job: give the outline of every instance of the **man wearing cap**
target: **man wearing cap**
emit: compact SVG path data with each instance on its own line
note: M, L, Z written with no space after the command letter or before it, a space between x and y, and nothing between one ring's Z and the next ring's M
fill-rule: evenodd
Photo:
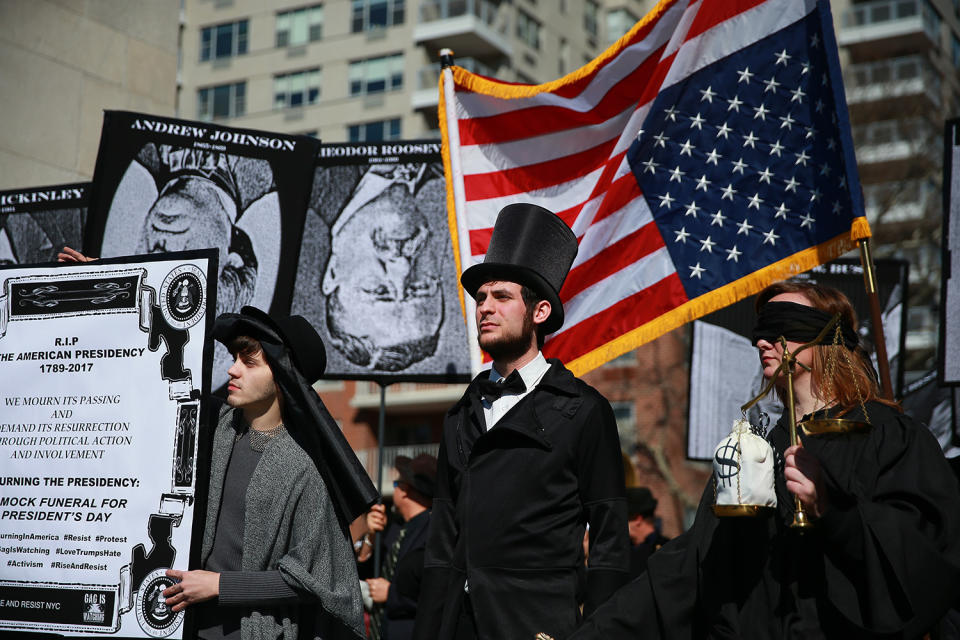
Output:
M436 483L437 459L430 454L421 454L414 458L398 456L395 465L399 477L394 483L393 503L404 523L393 535L387 535L385 560L380 577L367 580L373 602L378 604L371 622L372 638L391 640L408 640L412 637L423 573L424 555L430 519L430 511ZM367 519L373 531L382 531L386 522L381 505L376 505ZM371 518L380 514L381 519Z
M623 470L615 419L609 403L597 391L575 377L557 360L547 361L540 351L545 335L561 328L564 314L558 294L578 249L575 235L555 214L533 204L512 204L499 213L483 263L468 268L460 278L466 292L475 299L479 346L493 358L492 368L476 377L445 418L438 463L438 477L415 638L529 639L542 632L561 638L571 633L579 622L577 567L583 556L582 541L587 523L591 530L584 612L586 616L626 580L629 559Z
M311 385L322 373L326 363L323 344L313 327L299 315L275 319L253 307L244 307L239 314L222 314L215 322L212 335L227 346L235 361L229 371L228 397L213 435L209 489L201 556L202 570L168 570L167 575L180 581L164 591L166 602L175 612L197 604L198 637L207 639L300 638L352 638L364 635L358 578L347 532L348 524L377 499L376 490Z
M670 540L658 531L655 512L658 502L647 487L628 487L627 492L628 526L629 537L632 546L630 554L630 578L634 579L646 570L647 561L651 554Z

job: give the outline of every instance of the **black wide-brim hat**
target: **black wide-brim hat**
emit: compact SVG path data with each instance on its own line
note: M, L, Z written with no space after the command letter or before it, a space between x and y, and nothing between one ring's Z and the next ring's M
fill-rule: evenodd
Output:
M429 454L421 454L412 459L406 456L397 456L394 465L398 472L399 479L411 486L422 495L432 499L436 491L437 459Z
M293 364L310 384L314 382L325 372L326 358L325 347L321 337L310 323L303 317L298 315L275 318L257 308L250 306L244 306L239 313L223 313L214 322L212 333L215 339L226 345L234 338L240 335L247 335L258 340L261 337L264 325L275 333L287 347Z
M483 284L493 281L508 281L527 286L551 303L551 314L542 326L545 333L553 333L563 326L564 312L559 293L577 253L578 245L575 234L557 215L542 207L527 203L516 203L504 207L498 214L483 263L471 266L461 274L461 284L474 299L478 290Z
M643 487L628 487L626 490L628 513L629 518L638 515L649 516L654 514L658 504L658 501L653 496L649 488Z

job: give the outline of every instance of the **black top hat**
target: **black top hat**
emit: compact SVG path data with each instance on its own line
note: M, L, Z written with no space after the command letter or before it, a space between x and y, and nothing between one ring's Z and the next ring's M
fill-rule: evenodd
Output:
M653 496L650 490L645 487L627 487L626 492L628 517L632 518L638 515L649 517L655 513L658 502Z
M326 360L325 349L322 339L314 328L306 319L299 315L274 318L257 308L250 306L244 306L239 313L224 313L217 318L213 327L213 337L222 343L226 344L238 335L248 335L256 339L263 332L262 324L274 331L288 349L293 363L308 382L312 383L319 379L325 370Z
M437 471L437 460L434 456L423 453L412 459L405 456L396 456L395 467L399 474L399 479L412 487L419 493L428 498L432 498L435 492Z
M504 207L498 215L483 263L471 266L462 273L461 283L472 298L483 284L495 280L505 280L528 286L552 304L551 314L543 324L544 331L551 334L563 325L564 313L559 297L559 292L577 253L578 245L576 237L572 231L558 216L546 209L529 203L516 203Z

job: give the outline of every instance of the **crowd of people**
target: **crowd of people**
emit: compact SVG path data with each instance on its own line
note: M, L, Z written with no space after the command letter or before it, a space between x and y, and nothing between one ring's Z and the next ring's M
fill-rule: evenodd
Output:
M213 334L233 355L226 403L215 426L201 567L168 573L179 581L163 593L173 611L194 608L198 638L306 638L531 639L594 638L917 638L942 633L941 620L960 598L960 491L934 437L880 393L871 363L860 346L851 302L835 290L811 284L775 283L758 295L755 340L764 374L783 398L793 395L783 418L763 436L774 451L775 511L762 517L720 517L713 512L713 483L707 485L691 529L670 541L658 530L655 498L648 489L626 488L614 412L601 394L541 352L545 337L564 323L559 293L577 251L577 238L558 216L535 205L513 204L500 211L484 261L465 270L460 283L476 303L477 338L493 365L476 377L445 416L438 456L397 457L391 515L310 384L324 372L324 347L315 329L300 316L275 318L250 307L218 317ZM789 438L789 407L797 422L842 418L860 428ZM812 524L803 534L790 527L798 501ZM838 317L835 340L803 349ZM785 385L784 348L797 354L791 389Z

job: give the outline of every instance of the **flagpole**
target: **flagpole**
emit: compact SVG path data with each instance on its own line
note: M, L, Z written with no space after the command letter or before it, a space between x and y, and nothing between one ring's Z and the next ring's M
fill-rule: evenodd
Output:
M883 396L890 400L894 400L888 357L885 342L882 320L882 314L878 292L876 273L870 246L870 238L863 238L858 241L860 247L861 263L863 267L865 286L869 301L873 336Z
M453 72L451 68L454 64L454 53L451 49L445 48L440 51L441 70L449 156L454 199L461 270L469 267L471 258L469 228L466 222L466 202L463 183L463 175L459 152L460 142L455 102ZM472 374L476 375L480 371L482 364L482 355L476 340L477 332L475 315L475 301L466 294L463 298L466 317L468 340Z

